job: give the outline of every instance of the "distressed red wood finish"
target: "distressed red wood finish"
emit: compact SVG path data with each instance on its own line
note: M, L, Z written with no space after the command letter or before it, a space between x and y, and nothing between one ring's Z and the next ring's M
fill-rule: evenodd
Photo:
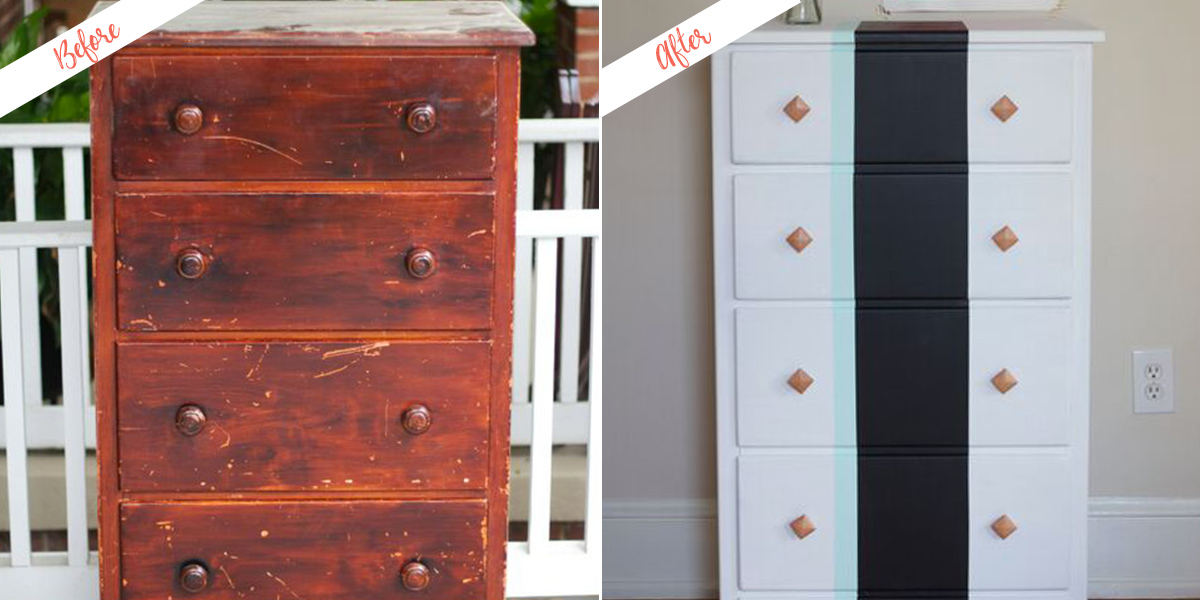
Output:
M133 491L237 492L255 490L486 489L489 380L489 343L372 341L348 343L211 343L135 344L118 346L120 424L119 447L122 489ZM184 406L197 409L202 420L195 432L178 426L177 417Z
M483 600L488 576L482 551L486 542L486 502L468 501L388 501L223 503L127 503L121 508L122 558L127 582L122 593L123 600L159 600L194 597L216 600L239 600L255 598L303 598L307 600L384 599ZM421 590L409 590L398 573L413 562L428 569L428 584ZM189 581L181 580L189 566L198 572Z
M203 3L92 68L97 431L100 472L100 575L102 600L198 597L406 598L503 599L508 487L511 331L519 45L532 43L532 34L498 2L250 2Z
M219 330L486 329L490 327L495 239L492 194L438 194L256 194L118 195L115 199L119 327L131 330ZM181 252L199 251L202 272L191 278L179 271ZM425 250L436 260L432 271L412 271L408 259Z
M117 179L253 180L278 179L490 179L494 161L496 60L495 56L331 55L235 55L221 59L219 78L213 76L214 62L209 56L167 54L115 58L114 65L117 128L114 140L114 166Z

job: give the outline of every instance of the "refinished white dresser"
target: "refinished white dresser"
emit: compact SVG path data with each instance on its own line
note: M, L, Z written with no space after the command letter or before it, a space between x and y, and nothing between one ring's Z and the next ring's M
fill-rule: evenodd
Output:
M719 462L720 579L722 600L1003 598L1011 600L1085 600L1086 590L1092 44L1103 40L1100 31L1050 16L1043 21L889 21L803 27L771 22L713 56L714 241Z

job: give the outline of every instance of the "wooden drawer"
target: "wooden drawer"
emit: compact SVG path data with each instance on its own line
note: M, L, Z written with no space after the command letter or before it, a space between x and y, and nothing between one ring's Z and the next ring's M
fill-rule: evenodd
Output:
M116 179L207 180L353 179L488 179L493 175L496 130L496 65L493 56L397 55L334 56L324 55L273 55L187 56L167 54L114 57L113 168ZM421 116L427 108L433 110L433 128L421 133Z
M494 227L491 194L370 194L322 195L274 194L199 194L195 195L121 195L116 198L118 326L127 330L246 330L415 329L430 330L485 329L491 326ZM436 269L424 279L413 275L407 265L423 248L433 253ZM204 271L192 280L182 275L179 266L185 253L201 252Z
M852 231L852 176L847 172L815 172L809 173L742 175L734 177L734 245L736 296L741 299L790 299L851 298L853 294Z
M761 308L741 308L736 311L736 375L738 444L745 446L824 446L836 443L854 445L854 418L853 307ZM799 369L812 380L802 393L788 382ZM835 335L847 352L835 353Z
M122 489L131 491L236 492L259 490L485 489L487 484L489 371L490 345L486 342L425 342L375 341L342 343L238 343L234 342L126 344L118 346L119 451Z
M1068 444L1068 427L1071 411L1073 365L1070 358L1071 340L1071 309L1064 305L1019 307L990 305L972 307L970 314L970 443L975 446L1001 445L1006 446L1020 445L1041 446Z
M853 544L845 542L856 537L854 478L856 458L852 452L841 455L824 454L740 457L737 462L738 482L738 577L740 589L750 591L773 590L820 591L857 588L857 580L839 576L854 572L847 568L857 561ZM814 530L802 539L788 525L803 515Z
M1067 455L973 455L970 459L970 553L970 585L975 590L1040 590L1065 589L1070 585L1071 543L1073 539L1073 511L1069 508L1072 482ZM1018 528L1008 538L1002 539L991 527L992 523L1006 514ZM1074 560L1087 560L1084 555Z
M483 599L488 572L484 557L485 502L481 501L365 501L313 502L202 503L125 503L120 508L122 600L162 600L166 598L198 597L214 600L240 600L244 598L302 598L306 600L341 600L347 598L426 598L438 600ZM408 591L400 578L404 566L417 559L432 573L426 590ZM200 564L206 573L206 585L199 593L191 594L180 583L181 569L190 564Z
M969 64L967 120L969 135L969 158L972 163L1014 162L1018 163L1067 162L1073 159L1073 141L1075 64L1071 50L996 50L972 49L968 57ZM1006 122L1000 119L990 110L996 102L1006 96L1016 105L1017 110Z
M969 176L970 198L968 231L969 289L971 298L1070 298L1073 283L1072 248L1074 244L1072 175L1068 173L973 173ZM1007 226L1017 241L1003 251L995 238Z
M849 74L839 83L835 78L835 69L840 73L853 73L853 50L826 48L790 48L786 50L755 51L739 50L731 55L732 71L730 128L733 162L753 164L813 163L852 162L853 81ZM785 110L797 96L809 109L797 122Z

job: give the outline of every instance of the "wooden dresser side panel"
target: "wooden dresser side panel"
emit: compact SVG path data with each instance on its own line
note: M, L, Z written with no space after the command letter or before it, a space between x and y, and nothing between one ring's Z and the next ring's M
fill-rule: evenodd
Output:
M115 256L113 230L115 185L112 178L111 142L112 138L112 58L93 66L90 71L91 90L92 164L93 268L94 353L95 397L97 420L99 579L101 600L117 600L121 593L118 460L117 452L115 335L116 331Z

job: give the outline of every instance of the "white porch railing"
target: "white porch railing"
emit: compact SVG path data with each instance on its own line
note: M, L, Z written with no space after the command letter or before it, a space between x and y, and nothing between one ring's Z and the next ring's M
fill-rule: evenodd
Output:
M91 143L87 124L0 125L0 148L12 148L17 221L0 222L0 351L3 361L3 405L0 409L0 447L6 455L9 552L0 554L0 599L89 600L98 598L96 555L88 550L88 526L95 501L87 489L88 467L95 444L95 415L90 368L90 306L87 283L92 224L85 219L84 151ZM528 541L508 543L507 593L509 597L599 596L601 588L601 274L601 210L584 208L584 144L599 141L599 120L593 119L521 120L519 133L516 297L514 311L513 446L529 447L529 494ZM30 451L60 453L65 463L66 552L32 551L29 484ZM550 540L552 447L585 445L587 458L583 540ZM60 405L47 402L42 391L38 249L57 251L63 389ZM35 220L34 148L61 148L64 170L65 221ZM534 143L564 144L565 189L563 210L533 210ZM590 330L582 331L584 240L592 238ZM578 392L581 335L591 334L585 402Z

